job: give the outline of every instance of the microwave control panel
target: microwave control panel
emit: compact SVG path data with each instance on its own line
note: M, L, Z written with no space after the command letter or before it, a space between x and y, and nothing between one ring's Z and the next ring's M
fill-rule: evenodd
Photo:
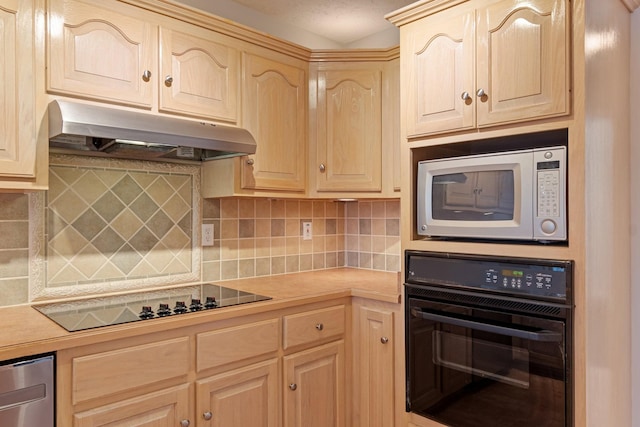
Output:
M534 226L534 238L541 240L562 240L566 239L565 193L566 150L564 146L534 151L534 185L536 185L535 198L536 196L535 213L536 218Z

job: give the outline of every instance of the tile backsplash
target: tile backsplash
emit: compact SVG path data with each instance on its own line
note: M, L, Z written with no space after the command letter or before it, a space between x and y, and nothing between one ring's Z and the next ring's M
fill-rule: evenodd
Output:
M217 281L333 268L345 266L386 271L400 271L399 200L385 200L344 202L329 200L288 200L257 198L200 199L199 167L191 165L122 161L70 156L51 156L49 191L26 194L0 194L0 289L0 306L22 304L34 301L151 288L172 284ZM200 247L200 223L214 224L214 246ZM311 222L312 238L303 239L302 225Z

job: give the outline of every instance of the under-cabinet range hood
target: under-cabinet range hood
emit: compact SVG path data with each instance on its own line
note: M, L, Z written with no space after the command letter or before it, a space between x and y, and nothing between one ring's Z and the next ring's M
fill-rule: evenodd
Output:
M76 150L74 154L82 154L106 157L127 158L147 160L164 160L173 159L202 161L256 153L256 142L249 131L236 127L137 112L110 107L79 103L63 100L54 100L48 106L49 126L50 147Z

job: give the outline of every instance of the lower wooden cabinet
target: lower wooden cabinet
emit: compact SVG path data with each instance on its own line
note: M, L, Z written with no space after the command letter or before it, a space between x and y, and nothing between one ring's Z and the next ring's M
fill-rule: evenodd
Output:
M278 375L278 358L270 360L213 376L196 382L196 410L197 426L218 427L249 426L254 427L277 427L279 410Z
M345 348L344 339L334 342L289 355L284 357L284 383L285 387L283 400L284 410L284 427L345 427L345 386L344 381L345 375Z
M182 327L58 351L57 420L61 427L139 427L158 426L235 427L400 427L402 393L397 390L403 383L402 358L399 354L400 305L358 298L341 298L335 300L255 314L249 317L197 323Z
M190 425L189 414L189 384L178 386L128 399L75 414L73 420L73 427L101 427L166 426Z

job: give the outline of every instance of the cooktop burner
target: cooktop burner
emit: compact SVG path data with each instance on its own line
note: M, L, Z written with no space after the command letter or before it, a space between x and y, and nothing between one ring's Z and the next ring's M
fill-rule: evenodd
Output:
M203 284L177 288L131 294L90 299L65 303L58 303L36 306L34 308L70 332L156 318L162 318L260 301L270 300L271 297L256 294L212 284Z

